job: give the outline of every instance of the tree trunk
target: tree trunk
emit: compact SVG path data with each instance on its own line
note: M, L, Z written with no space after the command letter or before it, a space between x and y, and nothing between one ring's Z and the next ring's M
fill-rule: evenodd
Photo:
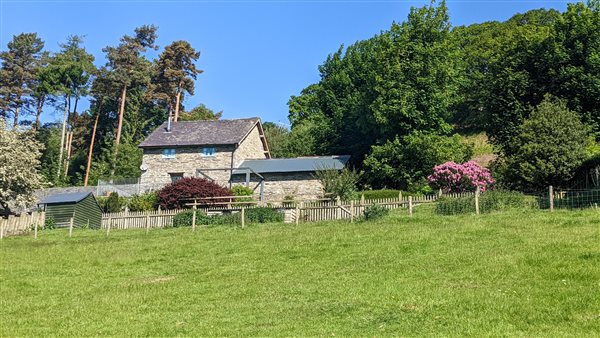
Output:
M181 81L178 86L177 92L176 99L175 109L174 122L177 122L178 120L180 103L181 91Z
M117 131L115 142L115 144L117 147L120 143L120 141L122 129L123 120L125 105L126 94L127 88L125 85L122 91L120 103L119 112ZM117 151L116 149L115 152Z
M67 133L67 134L66 155L64 176L67 177L69 167L70 163L72 146L73 135L73 131L71 131Z
M45 101L45 95L42 95L38 100L37 104L36 119L34 127L34 131L38 131L40 127L40 123L41 117L42 112Z
M67 176L68 172L68 170L71 158L72 151L73 133L74 135L73 129L72 122L71 123L70 129L71 129L70 133L68 133L67 142L66 148L67 152L66 162L65 167L65 177ZM76 95L74 105L73 114L76 118L77 114L77 110L78 100L79 99ZM69 114L69 121L73 121L72 120L71 114ZM69 106L70 108L70 103Z
M84 182L84 186L87 186L90 172L92 158L93 150L95 139L97 127L99 119L99 113L97 113L97 114L94 125L93 130L88 157L87 161L86 172Z
M18 124L19 117L20 113L20 108L22 108L18 105L15 110L14 114L13 125L13 130L17 128Z
M62 165L64 148L65 142L65 137L66 127L68 108L68 101L66 97L65 98L65 105L64 112L62 129L61 138L61 143L59 157L57 174L57 178L60 178Z

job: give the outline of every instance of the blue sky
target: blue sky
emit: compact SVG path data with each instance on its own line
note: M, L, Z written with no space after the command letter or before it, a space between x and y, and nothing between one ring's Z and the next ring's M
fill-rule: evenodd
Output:
M202 102L215 111L224 110L224 118L259 116L265 121L277 121L287 123L287 101L309 84L319 81L318 67L330 53L334 52L341 44L348 45L358 40L366 39L390 27L392 21L404 21L411 6L422 6L429 1L320 1L316 0L212 1L195 0L165 1L68 0L56 1L32 0L0 0L0 44L3 51L13 35L23 32L37 32L45 41L47 50L55 51L68 35L85 35L85 48L95 56L98 67L105 62L101 49L108 45L116 45L123 34L131 34L135 27L145 24L158 25L158 44L162 47L176 40L187 40L202 53L197 66L204 71L196 82L196 94L184 102L189 109ZM452 25L462 25L493 20L506 20L514 14L536 8L555 8L562 11L567 7L567 1L456 1L448 0L448 4ZM43 121L56 120L60 114L48 109ZM149 57L156 57L158 53L150 53Z

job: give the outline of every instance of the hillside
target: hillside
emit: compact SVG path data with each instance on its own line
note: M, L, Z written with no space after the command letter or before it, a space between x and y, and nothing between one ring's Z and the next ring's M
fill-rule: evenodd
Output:
M154 230L148 235L136 230L114 231L109 238L94 230L78 230L70 240L62 230L43 231L36 242L30 237L7 238L0 242L0 280L2 295L0 336L88 336L92 335L223 336L320 336L440 336L596 336L600 335L598 285L600 266L598 211L521 212L517 211L479 216L435 216L423 209L412 218L400 212L374 223L332 223L252 226L244 230L226 227L203 229L193 233L187 228Z

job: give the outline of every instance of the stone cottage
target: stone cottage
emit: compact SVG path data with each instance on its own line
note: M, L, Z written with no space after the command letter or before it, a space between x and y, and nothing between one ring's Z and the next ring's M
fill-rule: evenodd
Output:
M230 187L235 184L241 184L251 187L258 198L269 200L280 200L287 196L294 196L300 198L315 198L322 195L322 186L314 177L315 170L320 169L338 170L343 168L350 156L305 157L286 159L271 159L268 144L259 118L228 120L178 122L170 124L166 122L149 135L139 146L143 151L140 185L146 189L156 189L184 177L204 177L221 185Z

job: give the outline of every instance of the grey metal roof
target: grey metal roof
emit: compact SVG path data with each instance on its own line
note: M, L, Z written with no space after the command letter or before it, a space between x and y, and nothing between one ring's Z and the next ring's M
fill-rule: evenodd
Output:
M164 123L150 134L138 147L145 148L171 146L189 146L212 145L227 145L238 144L251 130L259 120L259 118L248 118L246 119L220 120L212 121L185 121L172 123L170 132L167 131L167 122Z
M239 166L240 169L233 170L233 174L245 174L246 172L245 168L249 168L258 173L272 173L295 172L310 172L322 169L334 169L338 170L343 169L350 158L350 155L339 155L335 156L304 157L292 158L266 159L248 160L244 160Z
M46 204L67 203L75 203L80 201L86 198L93 193L90 192L74 192L70 193L50 195L40 202L40 204Z

